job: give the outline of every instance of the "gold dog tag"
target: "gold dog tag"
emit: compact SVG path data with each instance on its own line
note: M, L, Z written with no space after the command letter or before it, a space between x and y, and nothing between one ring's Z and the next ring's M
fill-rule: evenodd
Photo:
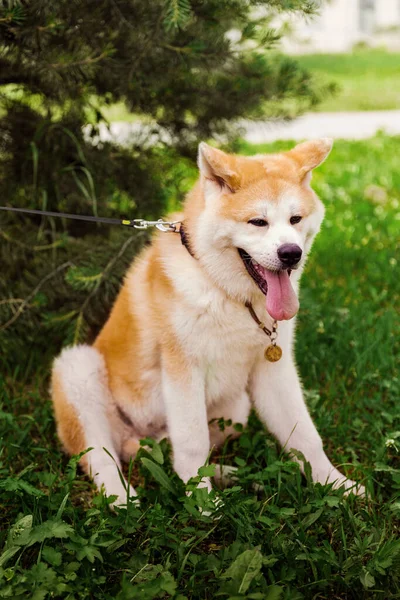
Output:
M282 356L282 350L280 346L276 345L271 345L266 348L264 353L265 359L271 362L275 362L279 361Z

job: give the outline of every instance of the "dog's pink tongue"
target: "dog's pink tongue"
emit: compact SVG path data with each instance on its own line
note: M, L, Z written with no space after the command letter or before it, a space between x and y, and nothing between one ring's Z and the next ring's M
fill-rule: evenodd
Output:
M290 281L288 271L273 272L265 269L264 272L268 287L266 299L266 307L267 311L272 318L276 320L288 320L295 316L299 308L299 303Z

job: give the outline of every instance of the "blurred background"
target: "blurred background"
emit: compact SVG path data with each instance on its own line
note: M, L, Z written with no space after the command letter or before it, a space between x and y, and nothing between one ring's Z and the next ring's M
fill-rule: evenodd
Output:
M399 29L400 25L400 4L398 0L357 0L353 1L339 0L332 0L328 2L321 2L318 13L310 20L291 19L292 32L290 36L286 36L282 41L283 48L289 52L298 54L309 53L344 53L351 52L356 48L380 47L392 51L396 51L400 49Z

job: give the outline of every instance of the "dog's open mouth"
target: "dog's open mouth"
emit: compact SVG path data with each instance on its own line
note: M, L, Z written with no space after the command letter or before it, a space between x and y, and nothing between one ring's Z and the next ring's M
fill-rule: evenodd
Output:
M266 297L266 308L271 317L277 320L287 320L293 318L298 311L299 307L298 299L290 281L291 270L286 270L272 271L260 265L243 249L239 248L239 254L249 274Z

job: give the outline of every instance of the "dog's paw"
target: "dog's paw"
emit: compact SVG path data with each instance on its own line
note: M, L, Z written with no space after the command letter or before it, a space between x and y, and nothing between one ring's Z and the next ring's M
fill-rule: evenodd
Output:
M186 495L191 496L194 490L197 489L202 489L206 488L209 494L211 492L212 488L212 486L211 481L209 477L202 477L201 481L196 478L192 478L188 481L187 485L188 489L187 488Z
M127 507L128 495L129 493L129 503L134 503L138 506L140 503L135 490L133 487L129 486L129 491L127 482L122 483L122 481L114 481L112 485L108 484L107 486L103 485L102 489L104 493L107 497L116 497L109 505L112 510L116 507L121 508Z
M224 506L222 499L218 497L212 487L210 477L204 477L200 480L195 482L194 478L187 483L186 496L192 498L197 509L202 516L210 517L216 520L221 518L222 514L219 514L219 509Z
M234 485L238 482L237 472L238 468L234 466L230 465L219 464L215 464L215 472L213 476L213 479L218 488L223 489L227 488Z
M338 469L334 468L328 475L325 480L325 481L321 478L316 479L321 483L328 484L332 484L333 489L345 488L345 496L352 494L356 495L360 497L365 497L366 493L365 487L359 483L345 477Z
M130 505L134 505L138 507L140 506L140 501L136 495L132 493L130 493L129 497L129 501L125 490L124 495L118 495L118 497L112 502L109 505L111 509L115 509L115 507L122 508L127 508L127 507L128 501ZM115 494L108 494L110 495L115 496Z
M215 473L213 477L215 483L218 488L222 490L233 486L239 484L239 479L237 475L238 468L234 466L230 465L216 464L216 468ZM264 486L253 481L251 488L255 493L259 494L264 491Z
M333 488L336 489L343 487L345 488L345 496L348 496L349 494L353 494L360 497L366 497L366 490L364 486L359 483L354 481L350 479L342 478L341 480L333 483Z
M206 509L199 507L198 509L201 515L206 517L210 517L214 520L219 520L222 516L222 512L219 511L224 507L224 503L222 499L218 497L214 497L211 502L211 506Z

